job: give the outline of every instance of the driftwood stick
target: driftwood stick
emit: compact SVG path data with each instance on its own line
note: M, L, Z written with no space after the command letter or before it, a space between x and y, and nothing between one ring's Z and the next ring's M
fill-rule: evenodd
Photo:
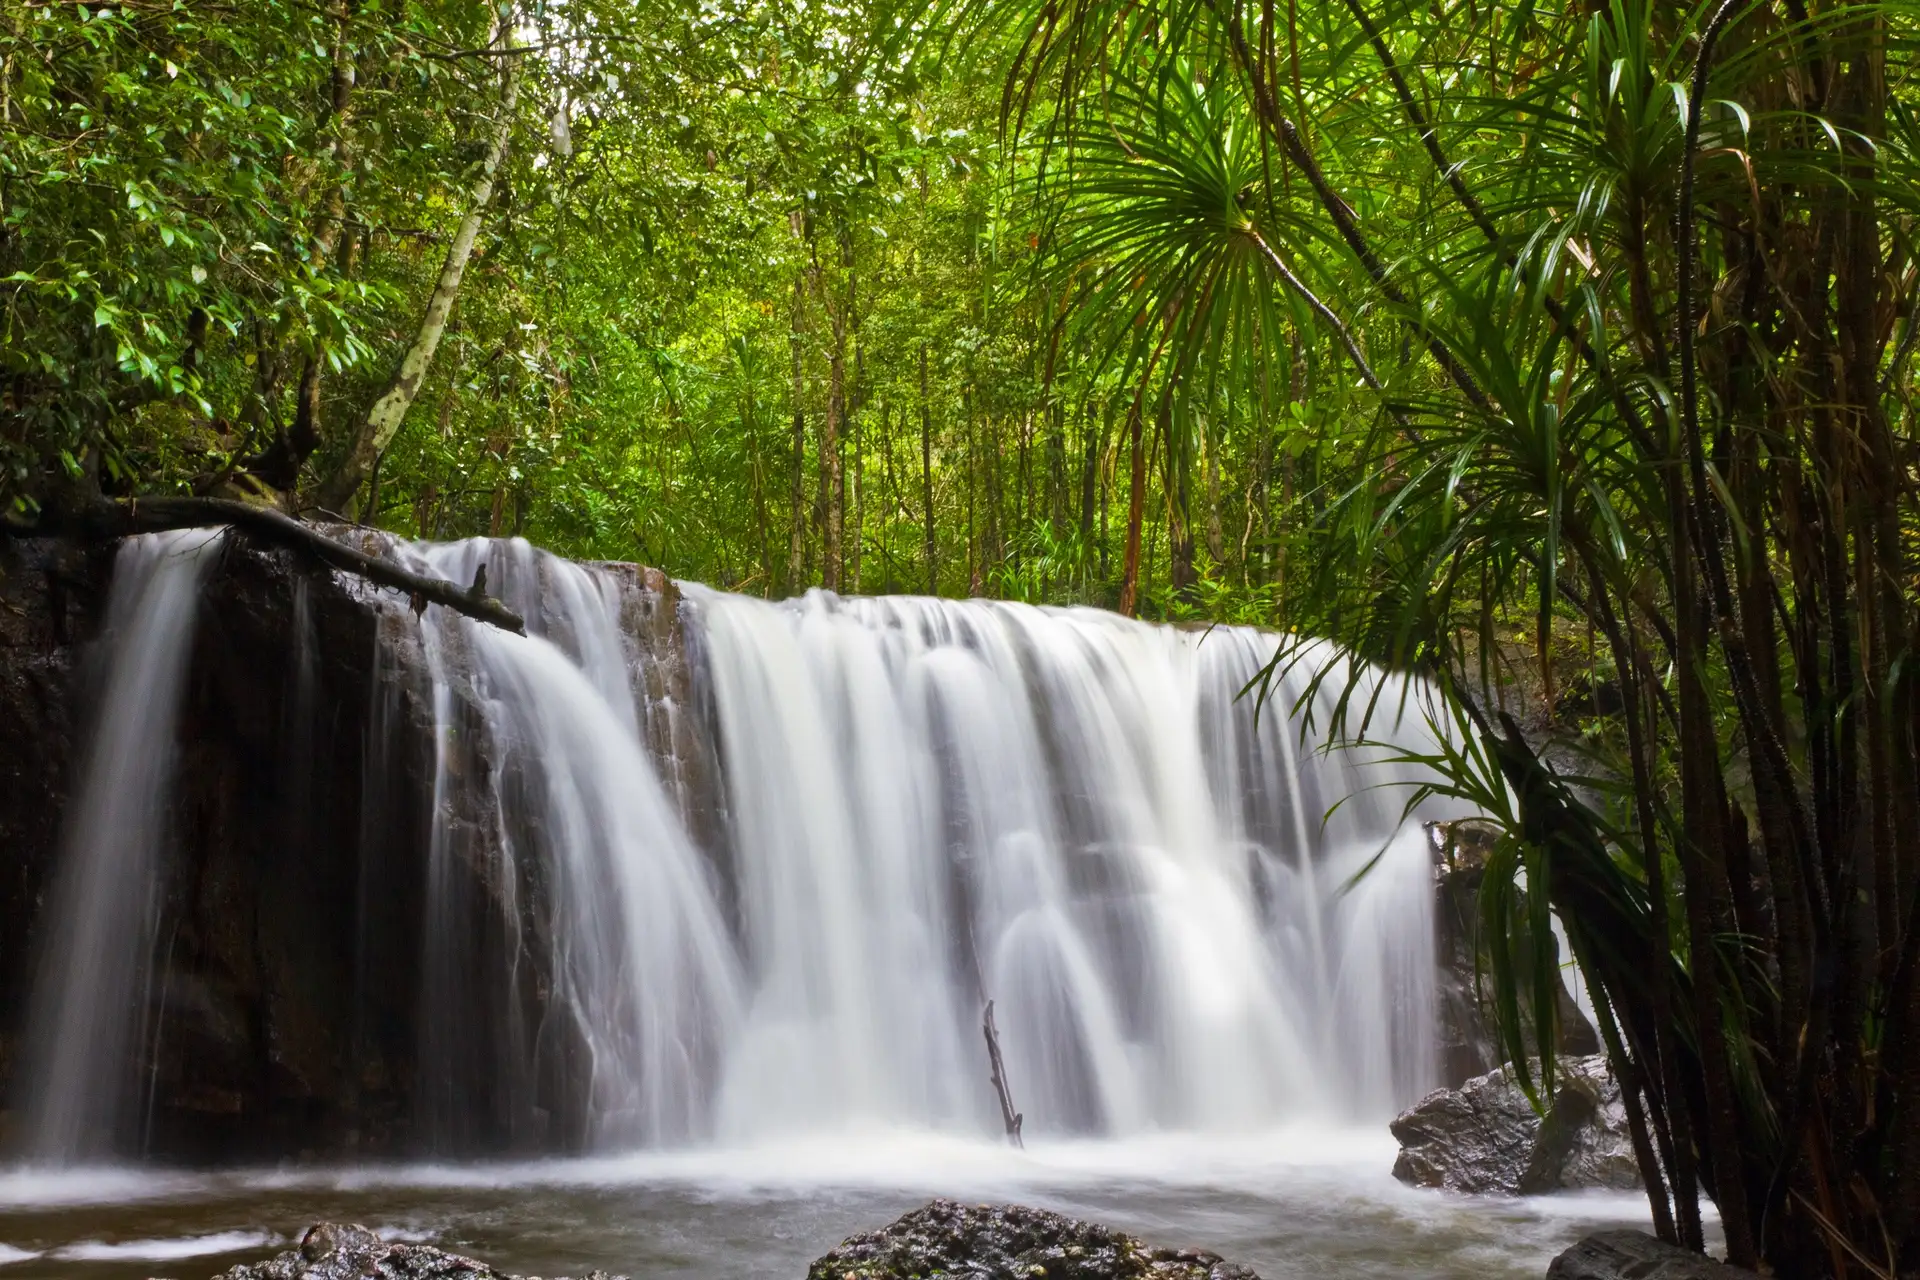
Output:
M447 580L414 573L391 561L367 554L328 537L276 509L226 499L164 496L92 503L76 511L49 511L33 532L67 533L99 539L193 527L223 525L236 528L270 543L308 554L330 567L408 594L418 609L434 602L472 618L520 634L525 634L524 620L485 592L484 563L471 587L464 588Z
M982 1028L988 1050L991 1072L990 1078L997 1094L1008 1139L1016 1147L1024 1148L1022 1136L1023 1115L1015 1110L1010 1094L993 1014L994 1004L990 999L985 1006Z

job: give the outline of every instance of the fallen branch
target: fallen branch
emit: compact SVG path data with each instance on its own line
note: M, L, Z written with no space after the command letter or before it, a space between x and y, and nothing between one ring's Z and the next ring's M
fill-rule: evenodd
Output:
M986 1004L983 1020L983 1031L989 1055L992 1082L999 1100L1007 1137L1015 1147L1024 1147L1021 1133L1024 1116L1014 1109L1006 1079L1003 1061L993 1014L993 1003L990 999Z
M74 511L50 511L32 530L39 533L65 533L101 539L201 526L231 526L267 542L307 554L330 567L408 594L417 611L432 602L503 629L525 635L522 618L485 592L485 565L467 589L447 580L411 572L392 561L370 555L332 539L276 509L225 499L186 497L149 497L118 502L105 500Z

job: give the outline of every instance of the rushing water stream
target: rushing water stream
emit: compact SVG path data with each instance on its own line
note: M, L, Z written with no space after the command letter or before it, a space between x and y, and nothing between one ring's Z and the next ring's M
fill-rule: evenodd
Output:
M1311 691L1305 669L1339 665L1320 651L1264 705L1236 696L1272 657L1278 638L1243 628L1177 631L1090 611L909 598L760 601L689 586L681 620L697 698L662 698L643 670L631 576L488 540L398 548L424 568L463 583L485 562L491 588L530 622L523 638L430 607L413 622L437 728L416 1109L429 1149L458 1154L479 1106L459 1070L476 1057L579 1064L584 1098L573 1143L597 1154L565 1162L189 1175L103 1172L100 1160L139 1155L140 1081L117 1067L152 1029L141 1025L177 698L209 543L204 534L130 541L120 553L110 608L106 691L73 811L23 1078L27 1167L0 1177L0 1275L101 1276L208 1273L230 1251L258 1253L316 1216L360 1218L532 1271L603 1266L642 1275L791 1276L850 1229L873 1226L932 1194L1023 1197L1221 1251L1272 1276L1532 1275L1582 1220L1644 1214L1632 1197L1493 1207L1398 1188L1383 1122L1434 1082L1432 893L1426 841L1401 812L1412 775L1373 752L1326 745L1337 678ZM540 940L552 991L541 1025L463 1026L462 916L446 888L474 826L448 815L478 810L497 816L495 858L552 888ZM978 1025L991 998L1031 1151L1004 1149ZM704 838L689 828L688 794L705 785L721 818ZM476 714L492 768L478 780L458 751ZM709 778L662 746L691 734L708 747ZM1411 712L1391 735L1415 747L1425 730Z

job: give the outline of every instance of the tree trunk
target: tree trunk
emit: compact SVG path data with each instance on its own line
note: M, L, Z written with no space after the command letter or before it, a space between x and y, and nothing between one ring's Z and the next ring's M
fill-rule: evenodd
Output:
M928 595L938 595L937 540L933 497L931 408L928 385L928 356L926 344L921 342L919 371L923 518Z
M1142 407L1137 396L1128 409L1128 427L1130 458L1130 489L1121 586L1118 607L1119 612L1127 616L1135 616L1137 611L1140 571L1141 543L1145 496L1145 455L1143 445Z
M359 425L337 470L319 489L320 504L339 511L361 486L376 457L387 447L399 429L428 372L455 303L484 216L493 196L498 171L509 147L518 99L522 57L516 50L501 58L499 103L492 134L479 176L469 192L468 208L457 229L420 326L395 375ZM518 40L510 20L502 23L496 40L505 40L510 51Z
M1210 438L1206 441L1207 510L1206 539L1208 553L1215 566L1225 567L1225 556L1221 509L1221 478L1217 443Z
M1079 550L1083 591L1091 584L1086 581L1091 572L1096 489L1102 439L1095 427L1095 416L1091 402L1083 402L1081 409L1083 459L1081 465L1078 523Z
M803 336L805 295L804 275L796 273L790 335L791 377L791 418L792 422L790 507L791 525L786 587L788 595L797 593L803 585L805 569L805 533L806 525L804 471L806 444L806 424L804 406Z
M1182 462L1184 450L1176 450L1174 415L1170 396L1158 415L1165 453L1164 491L1167 501L1167 528L1169 555L1169 588L1176 597L1190 602L1193 598L1197 578L1194 567L1195 543L1191 519L1189 467Z
M305 360L296 399L295 420L288 430L280 432L267 448L247 465L248 470L272 487L288 493L297 487L300 471L321 441L322 372L328 345L319 338ZM344 176L353 166L351 113L357 70L349 38L354 7L349 0L341 0L333 12L335 35L331 50L330 91L326 124L333 132L325 150L335 169ZM315 233L307 268L310 277L320 275L334 256L347 219L345 177L331 186L325 215Z
M823 529L822 581L827 590L838 591L841 585L842 569L844 508L843 468L840 447L840 431L845 410L844 391L844 328L842 319L833 318L834 342L829 361L829 387L820 445L821 485L825 498Z
M852 458L853 519L849 535L849 579L852 591L857 594L862 591L862 566L864 515L864 464L862 420L856 413L853 419Z
M772 558L766 488L766 475L752 386L748 384L743 405L743 424L749 450L750 477L759 559L760 575L764 583L771 584L775 570Z

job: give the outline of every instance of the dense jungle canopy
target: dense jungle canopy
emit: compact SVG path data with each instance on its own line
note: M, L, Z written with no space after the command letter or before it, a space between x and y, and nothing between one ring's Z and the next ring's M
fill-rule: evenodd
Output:
M94 503L163 494L235 497L430 538L517 533L574 556L633 558L736 590L970 593L1285 626L1427 674L1456 695L1464 744L1441 773L1493 815L1496 864L1548 889L1525 900L1488 876L1500 1020L1518 1057L1553 1018L1545 908L1557 909L1598 1003L1662 1235L1699 1245L1701 1193L1716 1201L1732 1258L1789 1275L1910 1275L1920 1263L1920 710L1915 694L1916 105L1914 0L1000 0L699 0L100 0L48 6L11 0L0 37L0 504L18 530ZM1499 693L1520 672L1575 766L1547 767Z

